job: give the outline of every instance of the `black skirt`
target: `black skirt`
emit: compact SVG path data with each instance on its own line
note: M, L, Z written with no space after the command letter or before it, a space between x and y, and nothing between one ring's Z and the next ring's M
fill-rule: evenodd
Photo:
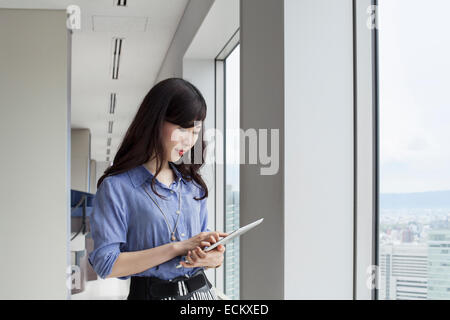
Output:
M190 277L199 276L204 277L205 283L203 286L189 293L185 282L188 278L182 276L175 278L170 281L152 277L131 277L130 290L127 300L219 300L212 285L209 281L206 275L201 268ZM181 291L182 295L161 296L152 294L151 286L156 283L160 286L169 283L177 283Z

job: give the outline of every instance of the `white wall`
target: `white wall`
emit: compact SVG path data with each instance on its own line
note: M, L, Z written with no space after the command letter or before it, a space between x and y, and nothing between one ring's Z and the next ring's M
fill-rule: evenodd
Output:
M96 184L96 177L97 165L96 167L97 162L96 161L91 159L90 162L90 174L89 178L90 190L89 192L95 194L97 189Z
M163 63L159 71L155 84L158 82L171 77L181 77L183 72L183 58L190 44L203 20L207 14L211 6L214 2L214 0L190 0L180 21Z
M207 116L204 123L205 129L205 133L210 129L214 129L215 125L214 94L214 61L207 59L198 60L196 59L185 59L183 65L183 79L189 81L198 88L204 97L207 105ZM214 163L206 163L202 168L201 173L208 187L208 192L209 192L207 204L208 214L208 227L212 230L216 230L215 215L215 178ZM212 269L207 269L206 272L207 276L211 283L216 284L216 270ZM207 146L208 153L213 146Z
M97 185L97 183L100 178L104 173L106 169L110 166L111 163L107 161L96 161L95 185Z
M353 91L352 0L285 0L285 141L285 279L285 299L351 299L353 276Z
M86 192L90 192L90 183L91 143L91 135L89 129L72 129L71 132L71 189Z
M226 44L239 28L239 0L214 0L207 13L184 54L182 69L182 77L191 82L202 92L207 104L207 116L205 122L205 133L210 129L222 129L219 121L223 120L223 115L217 116L216 112L223 112L223 107L216 100L216 95L221 88L216 88L215 59ZM223 185L218 185L216 180L223 181L223 163L207 163L202 169L202 174L205 179L209 189L209 193L207 205L209 216L209 227L213 230L224 231L223 206ZM224 291L224 267L206 270L207 277L215 286L218 291ZM218 137L210 139L211 144L207 147L208 153L220 157L221 153ZM189 19L188 10L183 19ZM215 138L217 144L213 144Z
M0 148L2 152L0 171L0 200L1 204L0 227L0 250L1 254L0 273L0 299L66 299L70 291L66 286L66 268L70 265L69 246L70 178L69 172L70 132L70 114L68 102L68 43L69 39L66 27L66 12L62 10L22 10L0 9Z

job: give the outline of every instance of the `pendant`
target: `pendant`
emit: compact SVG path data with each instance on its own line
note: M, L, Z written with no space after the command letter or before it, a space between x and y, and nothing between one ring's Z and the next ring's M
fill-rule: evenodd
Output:
M177 240L176 239L174 235L172 235L172 239L171 237L172 241L173 241Z

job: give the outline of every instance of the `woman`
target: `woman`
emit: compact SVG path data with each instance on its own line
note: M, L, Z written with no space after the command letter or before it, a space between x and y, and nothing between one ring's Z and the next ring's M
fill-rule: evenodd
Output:
M203 270L209 267L216 268L222 264L225 248L222 244L207 252L201 250L229 234L213 231L207 228L208 213L206 204L208 189L199 172L204 163L203 122L206 116L206 103L198 89L189 82L179 78L170 78L156 84L147 94L126 133L112 164L98 181L93 213L90 218L91 231L94 242L94 249L89 256L89 262L101 278L131 279L129 299L159 300L164 299L186 300L193 299L218 299ZM197 160L193 152L201 147L201 163L173 163L185 159L186 152L191 150L191 159Z

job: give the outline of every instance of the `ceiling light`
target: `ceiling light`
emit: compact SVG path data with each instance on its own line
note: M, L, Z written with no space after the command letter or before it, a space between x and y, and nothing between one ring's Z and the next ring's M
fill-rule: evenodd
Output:
M112 133L113 127L113 121L109 121L108 126L108 133Z
M113 38L113 43L112 62L112 79L118 79L120 60L122 44L122 38Z
M110 100L110 108L109 112L110 114L114 114L116 105L116 93L111 93Z

